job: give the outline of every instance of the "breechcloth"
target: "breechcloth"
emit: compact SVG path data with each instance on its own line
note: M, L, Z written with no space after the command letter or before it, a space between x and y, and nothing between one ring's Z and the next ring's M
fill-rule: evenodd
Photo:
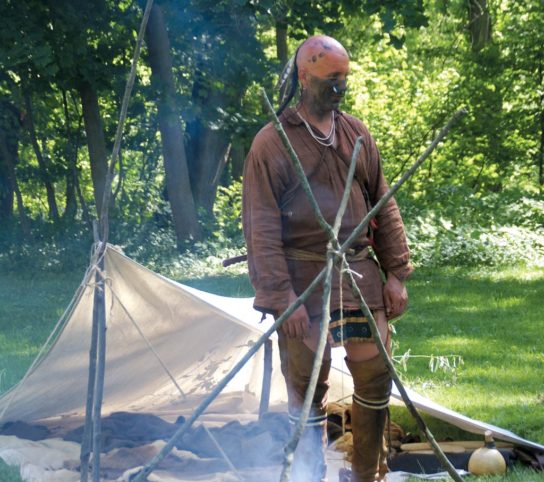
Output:
M332 338L331 347L337 347L342 346L349 342L374 342L370 328L369 323L362 310L341 310L339 309L332 312L329 324L329 331ZM389 332L392 326L388 325Z
M329 330L332 337L331 347L342 346L349 342L373 342L372 335L367 318L360 309L339 309L332 312L329 326ZM294 248L286 247L284 251L286 258L299 261L326 262L326 256L322 254ZM346 259L350 262L364 260L370 256L368 247L361 247L363 248L349 249L346 253Z

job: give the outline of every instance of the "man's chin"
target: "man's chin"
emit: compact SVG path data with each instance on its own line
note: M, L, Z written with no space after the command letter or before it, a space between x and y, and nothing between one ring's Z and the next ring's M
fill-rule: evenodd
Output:
M331 100L331 105L333 109L338 109L343 99L344 98L340 97Z

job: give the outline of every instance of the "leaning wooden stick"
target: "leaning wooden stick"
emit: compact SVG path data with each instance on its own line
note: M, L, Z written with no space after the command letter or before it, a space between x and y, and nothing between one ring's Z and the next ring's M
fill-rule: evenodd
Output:
M352 291L369 323L370 328L378 349L386 364L388 371L399 391L409 411L415 419L419 427L425 435L441 465L445 468L454 481L459 482L463 482L463 478L458 473L451 463L447 458L428 427L413 404L401 381L397 374L393 364L388 355L387 350L381 339L376 323L370 310L356 283L352 273L349 269L343 270L348 280Z
M97 273L93 313L93 334L91 339L89 376L86 409L86 419L82 447L80 456L81 464L81 482L87 482L90 451L90 441L92 429L93 473L93 482L99 482L100 476L101 430L101 413L104 381L106 340L105 300L104 283ZM102 199L102 204L99 214L99 236L97 240L98 257L103 264L103 255L106 249L109 231L108 217L109 203L111 196L111 187L116 163L120 148L123 130L130 98L136 75L138 62L147 24L154 0L147 0L134 51L130 71L125 88L112 156L107 173ZM89 414L89 409L92 409L92 418Z
M357 227L353 231L344 244L350 247L367 227L371 219L374 218L384 205L399 189L415 172L434 150L437 146L445 137L447 133L460 118L467 114L467 110L463 108L453 114L449 121L440 131L431 143L423 153L410 168L383 196L369 212Z
M357 287L361 307L367 307L363 311L367 317L374 339L390 373L398 388L405 403L428 439L437 457L443 466L455 481L462 482L463 480L444 454L434 437L413 405L397 374L393 365L381 340L377 326L373 317ZM368 224L369 220L376 215L385 204L396 192L415 172L443 138L456 121L467 112L463 109L454 114L454 115L423 154L416 162L401 178L379 201L352 233L343 246L349 247L358 237ZM331 243L337 244L336 234L325 221L322 216L303 171L299 160L264 91L262 92L276 128L294 164L298 177L314 211L316 217L331 239ZM281 481L287 480L283 477L289 471L289 467L292 461L292 452L296 447L289 443ZM305 406L308 399L312 399L315 386L309 386L305 400ZM356 285L351 272L347 268L346 272L349 276L350 283L354 292ZM316 358L322 358L322 353L316 353ZM344 257L343 264L350 267ZM339 220L338 215L335 222L335 228ZM320 339L326 336L322 333Z
M314 359L311 375L299 419L296 425L290 440L286 445L282 472L280 478L280 482L288 482L295 451L303 432L308 419L318 379L319 373L321 369L323 356L327 341L327 335L330 318L330 302L335 252L332 248L332 243L329 243L325 272L325 277L323 289L323 294L322 313L320 325L320 336Z
M99 318L98 311L104 304L98 298L104 294L99 290L100 276L97 271L103 269L103 258L100 258L95 269L95 282L93 306L93 320L91 332L91 343L89 355L89 362L88 379L87 394L84 429L81 447L80 460L80 482L87 482L89 469L89 461L92 450L93 417L94 397L94 391L96 376L96 368L98 340L99 324L96 320Z
M104 259L101 258L97 271L96 277L94 305L93 309L93 325L97 323L97 337L96 368L93 392L93 401L92 418L93 422L92 437L93 456L92 461L92 476L93 482L100 482L100 455L102 448L101 415L101 411L103 396L105 370L106 348L106 318L105 295L105 281L102 274ZM97 316L96 321L94 317Z
M101 212L99 213L100 231L100 239L104 244L104 249L108 240L109 232L109 204L112 193L112 185L115 168L120 149L125 122L132 90L134 85L138 66L138 61L143 43L145 33L153 4L153 0L147 0L140 25L134 49L130 72L127 81L122 101L120 113L116 131L111 159L108 168L102 199Z

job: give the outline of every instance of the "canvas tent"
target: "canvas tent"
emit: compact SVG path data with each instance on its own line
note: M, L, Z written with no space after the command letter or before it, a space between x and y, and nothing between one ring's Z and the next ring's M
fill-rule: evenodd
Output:
M107 350L104 389L103 416L118 411L153 414L172 421L179 415L189 415L271 324L270 320L261 321L261 315L252 309L252 298L235 299L209 294L180 284L152 272L125 256L109 245L104 253L104 271L106 279ZM21 382L0 398L0 425L6 421L46 422L53 426L81 423L85 410L94 287L94 271L89 269L68 310L41 356ZM251 419L259 409L263 377L264 355L262 347L235 377L205 413L205 420ZM496 438L535 450L544 451L544 446L525 440L506 430L470 419L411 392L411 397L417 408L473 433L481 433L490 428ZM331 383L331 400L339 399L350 395L351 380L343 362L343 349L334 349ZM277 353L274 348L270 402L271 410L285 410L286 395ZM0 458L5 455L1 447L13 446L13 439L0 438ZM394 391L394 397L400 401L399 393Z

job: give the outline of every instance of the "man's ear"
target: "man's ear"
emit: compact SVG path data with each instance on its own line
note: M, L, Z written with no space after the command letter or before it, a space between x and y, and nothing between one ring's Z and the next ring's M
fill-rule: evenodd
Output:
M298 72L298 80L302 87L306 87L307 79L307 73L305 69L300 69L299 67Z

